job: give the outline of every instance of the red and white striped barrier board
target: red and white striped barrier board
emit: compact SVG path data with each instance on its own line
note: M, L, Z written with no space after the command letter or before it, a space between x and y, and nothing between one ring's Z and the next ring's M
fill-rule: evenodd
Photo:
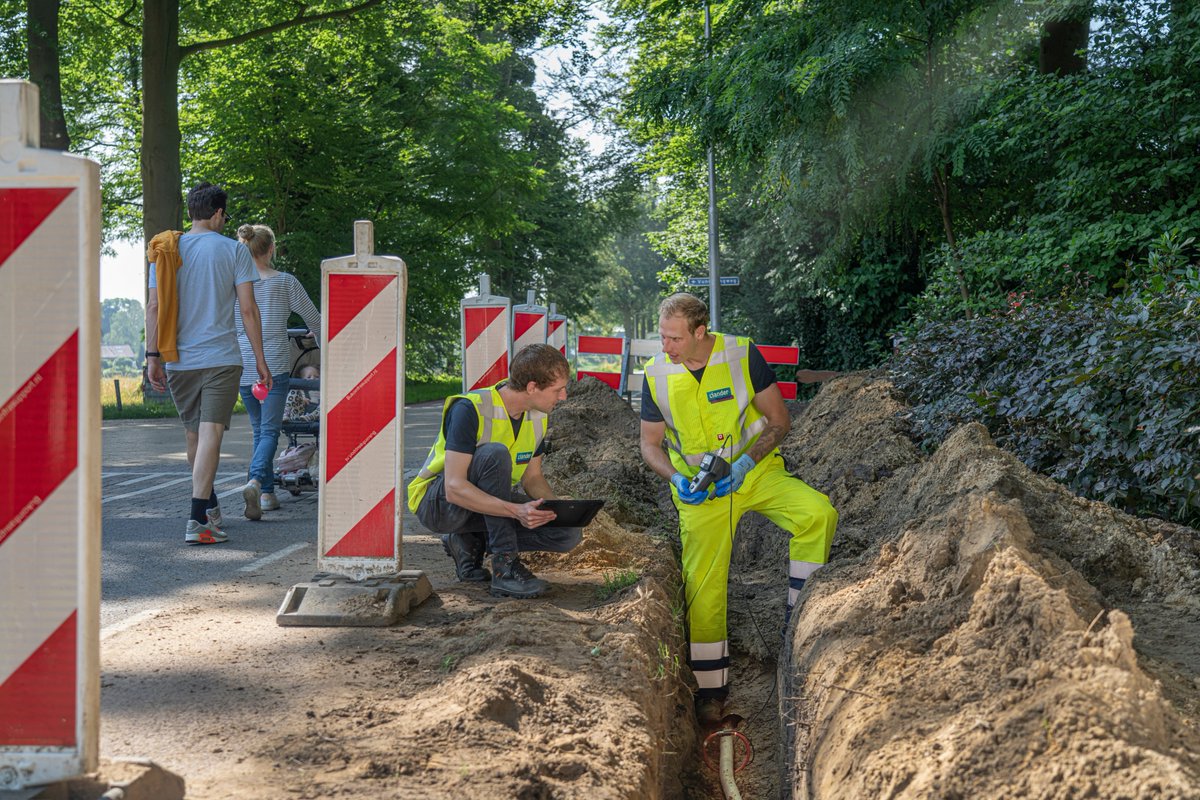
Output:
M489 278L483 275L480 280L480 292L478 296L464 298L460 303L461 325L463 391L494 385L508 376L511 305L509 298L490 295Z
M576 355L577 367L576 372L577 378L593 377L605 383L619 393L624 393L626 368L628 353L628 340L623 337L599 336L586 336L582 335L577 337ZM579 361L585 362L596 360L594 356L617 356L619 360L618 371L613 371L579 368Z
M355 254L322 261L323 328L320 468L322 481L319 498L318 569L362 580L366 576L396 573L401 569L401 504L396 496L402 481L403 435L404 317L407 283L406 264L398 257L373 255L373 227L370 221L355 221Z
M799 359L799 348L794 346L778 346L755 344L768 364L798 365ZM784 399L793 400L797 397L797 382L779 381L777 382Z
M567 354L568 332L568 322L566 316L555 314L553 305L552 303L547 325L547 343L559 350L564 356Z
M99 281L100 221L99 170L93 162L53 151L39 151L38 92L33 83L0 80L0 308L6 334L0 341L0 792L63 780L96 769L98 755L100 538Z
M548 309L543 306L536 305L534 301L534 292L530 289L527 294L527 303L513 306L512 338L511 353L515 354L525 347L531 344L546 344L548 333Z

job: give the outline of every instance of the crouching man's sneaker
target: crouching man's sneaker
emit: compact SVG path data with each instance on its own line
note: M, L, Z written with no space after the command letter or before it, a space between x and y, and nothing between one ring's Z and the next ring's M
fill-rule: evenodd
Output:
M216 544L228 541L228 537L221 531L210 523L204 524L188 519L185 537L185 544Z
M550 586L547 582L536 577L520 560L516 553L495 553L492 558L492 574L490 592L494 595L525 599L536 597L544 592Z
M453 533L442 536L443 547L445 551L453 560L455 564L456 575L459 581L481 582L488 581L492 577L490 572L482 566L484 547L483 537L470 534Z

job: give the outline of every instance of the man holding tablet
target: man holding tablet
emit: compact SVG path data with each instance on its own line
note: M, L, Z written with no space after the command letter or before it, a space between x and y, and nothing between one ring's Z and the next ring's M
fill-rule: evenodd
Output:
M536 597L548 588L547 582L534 576L519 560L520 551L568 552L581 541L582 527L554 527L555 512L540 508L544 500L558 499L545 479L541 465L549 411L565 398L570 366L560 351L542 343L525 347L512 358L508 381L448 398L443 408L441 432L418 476L411 481L407 495L408 507L429 530L442 534L444 547L453 560L459 581L489 581L492 594L524 599ZM484 552L491 552L491 574L483 566Z

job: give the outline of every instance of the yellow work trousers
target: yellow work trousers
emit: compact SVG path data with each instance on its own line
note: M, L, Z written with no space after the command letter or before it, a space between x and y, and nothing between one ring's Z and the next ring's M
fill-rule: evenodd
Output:
M789 554L793 574L799 566L805 578L819 565L826 564L838 517L827 497L786 471L782 458L778 454L771 456L749 473L740 490L722 498L714 498L697 505L683 504L673 490L674 501L679 512L690 663L699 685L699 696L725 696L728 682L727 601L728 578L734 533L743 514L749 511L761 513L790 535Z

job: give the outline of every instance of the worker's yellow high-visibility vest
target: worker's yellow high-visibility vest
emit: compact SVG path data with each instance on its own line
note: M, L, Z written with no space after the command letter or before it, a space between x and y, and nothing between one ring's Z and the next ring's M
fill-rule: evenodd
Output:
M511 419L499 393L502 383L447 398L442 409L442 422L439 436L418 476L410 482L407 492L408 509L415 513L432 480L444 471L446 442L445 435L445 419L452 403L460 399L467 399L474 405L478 419L476 446L491 443L503 444L509 451L513 466L512 477L514 485L520 482L526 468L545 436L547 425L546 413L531 410L526 413L518 435L514 437Z
M716 450L731 463L750 448L767 425L766 418L752 405L754 394L749 365L750 339L714 333L716 341L701 380L697 381L684 364L673 364L666 355L657 356L645 366L645 382L667 425L665 439L670 460L677 471L688 477L695 475L705 453Z

